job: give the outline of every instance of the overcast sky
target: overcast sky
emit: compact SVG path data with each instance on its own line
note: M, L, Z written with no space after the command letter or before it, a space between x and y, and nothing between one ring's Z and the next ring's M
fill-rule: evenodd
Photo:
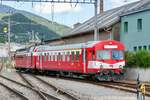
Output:
M58 22L59 23L64 24L71 27L74 26L72 25L78 22L82 22L81 23L87 20L93 16L94 14L94 5L90 4L77 4L77 6L69 4L59 4L43 3L33 3L17 2L2 2L2 4L11 6L12 7L18 9L27 11L38 15L48 19L48 20L52 20L52 11L54 11L53 17L54 15L54 21ZM139 0L104 0L104 10L108 10L125 4L137 1ZM54 10L51 9L55 8L54 9ZM53 4L53 8L52 6Z

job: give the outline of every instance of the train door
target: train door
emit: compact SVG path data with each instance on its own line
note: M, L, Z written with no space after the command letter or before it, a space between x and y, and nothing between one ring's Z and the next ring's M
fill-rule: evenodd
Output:
M95 53L93 49L88 49L87 52L87 57L86 66L87 64L86 69L88 73L88 69L91 64L91 62L92 64L95 59Z
M33 68L33 62L34 60L33 60L33 53L31 52L31 56L30 55L28 55L30 57L30 67ZM29 58L26 58L29 59ZM28 61L28 60L27 61Z
M43 54L39 55L39 69L42 69L43 65L42 67L43 64L42 63L42 57L43 59L42 55Z
M86 73L86 69L87 59L86 60L87 56L86 52L87 54L87 52L85 48L83 50L83 57L82 55L83 59L83 73Z

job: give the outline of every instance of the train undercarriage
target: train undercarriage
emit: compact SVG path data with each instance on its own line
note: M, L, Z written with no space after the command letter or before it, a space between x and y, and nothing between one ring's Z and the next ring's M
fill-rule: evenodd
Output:
M121 72L116 73L112 70L103 70L98 73L82 74L84 73L76 72L61 71L57 70L59 71L54 70L56 71L52 70L41 70L35 69L19 68L17 66L16 71L22 72L31 73L37 74L44 75L50 76L48 75L52 76L63 77L78 78L93 80L100 81L112 81L123 80L125 76L125 72L126 72L125 70L119 71Z

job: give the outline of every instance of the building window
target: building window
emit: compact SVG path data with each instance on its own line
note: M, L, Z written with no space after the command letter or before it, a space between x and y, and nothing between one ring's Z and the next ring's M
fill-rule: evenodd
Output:
M143 50L147 50L147 46L143 46Z
M137 47L134 47L134 51L137 51Z
M142 46L139 46L138 49L141 50L142 50Z
M128 30L128 22L124 22L124 32L126 32L127 34Z
M142 19L137 19L137 30L140 31L142 30Z

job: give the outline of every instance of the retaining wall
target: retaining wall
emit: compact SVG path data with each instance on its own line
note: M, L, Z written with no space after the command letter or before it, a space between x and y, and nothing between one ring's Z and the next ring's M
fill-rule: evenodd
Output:
M149 81L150 83L150 69L134 68L128 68L127 71L127 79L132 80L136 80L138 75L138 72L140 76L140 80L143 81Z

